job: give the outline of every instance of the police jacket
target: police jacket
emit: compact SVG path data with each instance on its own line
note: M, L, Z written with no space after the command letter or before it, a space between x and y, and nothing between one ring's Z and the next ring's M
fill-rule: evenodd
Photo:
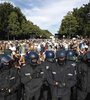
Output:
M33 93L37 91L37 90L41 88L43 79L43 74L44 74L42 70L42 67L39 65L38 65L35 67L31 66L30 64L26 64L26 65L22 67L20 71L21 81L24 85L25 87L25 92L28 93Z
M8 95L16 92L17 91L20 84L20 79L18 74L18 70L14 67L13 67L9 69L4 70L6 69L3 70L2 68L0 71L0 94L3 95Z
M64 63L66 64L61 65L60 66L57 62L52 64L51 66L52 66L51 68L50 65L48 65L46 66L47 70L47 79L49 83L51 85L51 89L52 87L53 89L52 93L54 91L57 96L61 96L67 94L69 91L70 93L70 88L76 84L76 69L75 71L76 67L75 69L76 65L76 64L72 62L67 61L67 62ZM57 83L59 84L56 84Z
M44 74L43 77L43 84L47 86L49 86L48 79L47 81L48 73L48 69L52 69L49 67L53 67L54 62L44 61L41 65L43 69Z

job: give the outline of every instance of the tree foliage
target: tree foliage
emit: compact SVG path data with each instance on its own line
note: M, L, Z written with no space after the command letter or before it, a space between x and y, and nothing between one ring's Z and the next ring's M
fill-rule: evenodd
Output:
M18 7L14 7L12 4L8 3L2 3L4 4L0 4L0 39L7 39L8 35L9 37L9 38L13 39L13 37L16 37L18 39L30 38L30 36L34 35L36 37L40 37L49 38L50 35L53 35L48 31L46 31L41 29L36 25L35 25L30 21L28 21L24 15L23 15L21 11Z
M18 16L16 12L11 12L9 16L8 17L8 24L7 28L8 26L8 31L10 35L16 35L16 37L19 33L20 35L20 24L18 20Z
M59 29L59 33L58 31L59 34L63 34L71 36L74 35L75 36L76 35L80 35L85 36L90 35L90 14L89 16L90 8L90 3L89 3L85 5L84 5L78 9L78 8L73 9L73 11L68 13L64 18L61 23L61 25Z
M76 30L78 26L78 23L76 19L70 11L64 18L62 21L61 27L60 30L62 34L66 34L73 35L76 33Z

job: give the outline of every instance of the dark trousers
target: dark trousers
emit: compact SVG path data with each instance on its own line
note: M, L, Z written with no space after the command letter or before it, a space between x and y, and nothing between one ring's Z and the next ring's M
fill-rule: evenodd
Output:
M75 86L71 88L71 100L77 100L77 87Z
M39 100L40 94L40 90L37 91L33 93L28 93L27 95L27 92L24 99L27 100L34 100L32 99L37 100Z
M18 99L17 92L15 92L15 93L7 95L2 95L4 96L0 95L0 100L21 100L19 99Z
M51 85L51 90L52 100L70 100L71 94L71 92L69 88L67 91L63 92L65 91L63 91L59 88L55 86L56 87L52 86Z
M78 89L77 92L77 100L85 100L86 96L87 96L87 92L82 91Z
M41 93L40 98L39 100L51 100L51 92L50 87L44 84L43 85L41 89Z
M90 93L88 93L86 99L84 100L90 100Z
M52 100L70 100L70 94L68 94L61 97L58 97L52 96Z

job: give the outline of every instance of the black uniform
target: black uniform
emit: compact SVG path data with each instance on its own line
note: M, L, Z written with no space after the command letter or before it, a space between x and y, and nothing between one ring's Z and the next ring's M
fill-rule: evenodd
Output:
M59 63L54 63L51 65L46 66L47 70L47 77L48 81L51 86L50 85L52 94L52 100L58 100L59 97L61 100L70 100L71 90L71 88L74 84L75 86L76 80L76 76L75 67L75 63L67 62L66 62L62 65L57 64ZM50 67L51 66L53 67Z
M87 95L86 90L87 92L87 77L88 71L87 66L84 62L80 61L77 68L77 73L78 71L77 76L77 100L84 100L85 99Z
M33 97L35 98L35 100L39 100L38 99L40 95L40 91L42 84L44 71L43 73L42 68L40 65L32 66L29 64L26 65L21 68L20 74L21 78L21 81L24 85L25 91L25 100L32 100L32 96Z
M50 86L47 79L48 75L48 71L46 71L50 68L48 67L53 67L51 66L55 63L53 62L45 61L42 65L44 73L44 77L42 89L42 92L41 92L43 96L43 99L41 100L45 99L43 100L51 100L51 91Z
M72 85L71 90L71 100L77 100L77 86L76 88L77 80L77 62L75 61L67 61L70 62L72 64L74 64L74 68L75 72L76 81L74 85ZM72 67L73 67L73 66L72 65Z
M90 65L88 65L87 68L88 71L87 76L87 94L88 92L87 96L87 100L90 100Z
M42 88L43 100L51 100L51 93L50 86L47 80L48 75L47 72L48 66L49 64L51 68L53 63L54 63L55 59L55 55L54 51L50 50L47 50L45 53L45 61L42 65L42 66L44 70L44 79Z
M0 100L20 100L20 97L18 97L19 95L18 96L18 91L20 84L20 79L18 75L18 70L15 68L13 67L9 69L3 69L3 67L0 71Z
M80 61L78 65L78 79L77 77L78 81L78 85L77 83L78 91L77 95L78 93L78 100L85 100L86 97L89 92L90 94L90 65L87 65L87 63L82 61Z
M74 51L69 49L67 52L67 61L72 64L73 62L75 65L76 77L77 75L77 53ZM77 100L77 90L76 83L75 85L71 87L71 100Z

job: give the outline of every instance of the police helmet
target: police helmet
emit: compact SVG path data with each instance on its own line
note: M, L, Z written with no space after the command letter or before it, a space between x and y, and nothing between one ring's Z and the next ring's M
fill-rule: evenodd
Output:
M56 58L66 58L66 51L62 49L56 52Z
M90 60L90 51L88 51L84 56L84 60Z
M10 63L8 62L13 61L13 58L11 56L7 55L3 54L5 55L2 55L1 59L1 63Z
M3 54L2 56L1 54L0 63L0 69L4 69L2 70L7 69L13 66L12 60L13 62L14 60L11 56Z
M68 50L67 53L67 60L76 60L76 56L74 51L72 50Z
M39 58L39 56L36 52L32 51L28 53L26 59L27 57L27 62L33 65L36 65Z
M53 61L55 56L54 51L50 50L51 51L46 51L45 54L46 60L53 62L51 61Z
M66 51L62 49L58 51L57 50L56 55L57 61L59 65L61 65L65 63L66 59Z

